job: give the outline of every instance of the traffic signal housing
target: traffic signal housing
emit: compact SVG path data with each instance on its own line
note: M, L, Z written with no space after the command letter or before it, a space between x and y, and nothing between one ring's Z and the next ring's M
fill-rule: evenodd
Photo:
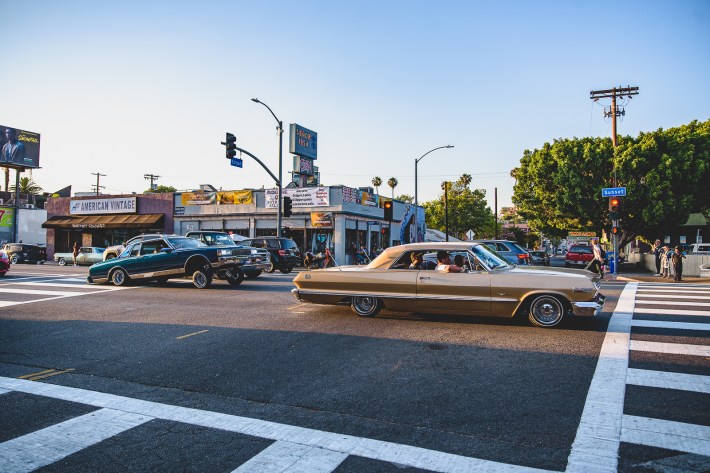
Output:
M383 205L384 213L384 219L390 222L393 220L393 202L391 201L385 201Z
M225 143L223 143L226 147L226 157L229 159L236 157L236 136L228 132L227 131L226 136Z
M292 214L292 200L289 196L284 196L283 199L283 217L290 217Z
M622 200L619 196L609 197L609 219L613 221L619 219Z
M612 234L617 236L621 235L621 228L618 226L613 226L612 229Z

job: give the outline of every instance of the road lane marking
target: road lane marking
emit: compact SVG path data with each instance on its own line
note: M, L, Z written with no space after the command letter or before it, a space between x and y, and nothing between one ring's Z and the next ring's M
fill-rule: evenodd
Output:
M85 284L81 285L77 284L72 284L45 282L28 281L26 282L18 282L13 284L21 285L36 286L51 287L74 288L90 289L109 290L115 290L130 289L125 287L120 287L101 285L97 285Z
M623 289L609 323L601 349L595 372L591 382L575 439L568 459L567 472L599 471L612 473L617 471L626 379L626 371L628 367L631 324L634 311L635 294L639 283L629 283Z
M24 289L16 288L14 289L0 288L0 293L9 294L17 294L40 295L45 295L68 296L82 294L81 292L73 291L58 291L46 290Z
M40 375L36 375L32 377L28 378L31 381L36 381L62 374L74 371L74 368L69 368L71 369L67 369L59 371L55 370L54 372Z
M693 293L704 294L709 292L710 288L706 287L688 286L679 286L673 285L671 286L652 286L654 287L646 286L637 290L641 293L655 293L660 294L664 293L677 294L682 291L684 293Z
M233 471L232 473L277 473L281 472L296 473L326 473L334 471L348 456L344 453L317 447L311 447L284 441L277 441Z
M674 301L670 302L666 300L637 300L636 303L638 306L639 304L646 305L664 305L674 307L679 306L702 307L710 307L710 302L700 302L678 301ZM708 314L710 316L710 310Z
M200 331L191 333L176 337L177 340L182 339L196 335L204 333L209 332L209 330L202 330Z
M710 393L710 376L697 375L671 372L667 372L629 368L627 372L627 384L650 387L654 387L704 393Z
M27 379L31 378L35 376L41 375L54 372L58 370L55 369L50 369L42 371L21 376L18 376L18 379Z
M699 316L710 316L710 310L705 311L699 310L700 311L686 310L660 309L659 308L653 309L643 308L635 309L635 313L642 314L672 315Z
M0 377L0 388L79 403L140 416L190 424L253 436L278 441L284 441L309 447L322 448L341 453L417 468L445 473L455 473L484 470L499 473L551 472L545 470L508 464L406 445L295 426L257 419L160 403L59 385ZM0 452L0 461L4 460L4 452Z
M708 456L710 456L710 427L658 419L624 415L621 441L625 442Z
M669 321L643 320L632 320L632 326L637 327L662 328L668 329L689 330L707 331L710 330L710 324L708 323L673 322Z
M710 357L710 346L702 345L697 345L670 343L655 342L636 340L631 340L629 348L634 351L639 351L669 354L685 355Z
M669 294L665 295L665 294L661 296L665 299L665 303L669 303L668 299L676 299L709 300L710 296L687 295ZM654 293L650 293L648 294L636 294L637 302L642 302L638 300L638 299L643 298L657 298L661 295ZM673 304L672 302L669 304Z
M19 473L30 472L60 460L83 449L151 420L151 417L110 409L101 409L91 413L0 443L0 458L3 464L2 470L7 473Z

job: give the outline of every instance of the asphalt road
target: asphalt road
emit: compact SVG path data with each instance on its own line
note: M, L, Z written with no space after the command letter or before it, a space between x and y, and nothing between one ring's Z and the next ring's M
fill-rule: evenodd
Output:
M330 459L337 466L327 471L447 471L436 462L484 461L482 469L529 467L564 472L578 432L609 321L624 284L610 284L604 291L608 298L601 318L566 321L555 329L534 328L524 320L419 315L384 311L375 319L356 317L349 308L298 304L290 294L292 275L267 274L234 288L217 280L209 290L196 290L187 280L115 290L112 286L88 286L81 282L87 268L16 265L0 283L0 360L0 379L36 379L0 396L0 441L7 444L75 418L96 417L104 402L101 393L84 398L70 387L122 397L114 405L140 400L155 403L148 411L150 421L136 420L136 426L51 463L42 471L234 471L264 471L258 467L246 468L261 454L295 447L288 439L307 434L309 443L325 448L341 441L375 442L368 451ZM174 406L235 417L198 421L151 412L171 412ZM639 463L657 458L658 451L623 446L633 459L619 464L630 471ZM55 385L59 393L45 396L31 392L36 386ZM697 393L684 400L707 408L707 394ZM246 427L225 431L218 422L240 422L247 418ZM688 359L698 373L708 375L707 361ZM626 393L636 406L648 394L638 389ZM704 344L704 336L692 331L692 344ZM653 403L662 405L668 398L656 393ZM702 414L693 419L707 425Z

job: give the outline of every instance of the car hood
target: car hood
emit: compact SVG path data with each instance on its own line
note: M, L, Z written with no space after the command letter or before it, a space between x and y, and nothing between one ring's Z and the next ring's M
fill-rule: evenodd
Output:
M535 273L536 276L545 277L570 277L584 279L595 280L598 276L592 272L584 269L562 268L556 268L528 266L516 266L516 267L508 271L512 273Z

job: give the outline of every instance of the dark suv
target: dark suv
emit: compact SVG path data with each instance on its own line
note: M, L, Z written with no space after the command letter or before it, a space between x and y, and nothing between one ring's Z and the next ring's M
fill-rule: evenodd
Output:
M294 267L300 265L302 260L300 251L296 243L291 238L275 237L268 236L253 238L241 241L241 245L267 249L271 255L271 266L267 271L271 273L277 269L283 273L290 273Z
M43 264L46 260L46 249L40 246L21 243L6 243L2 248L7 254L12 264L24 263Z

